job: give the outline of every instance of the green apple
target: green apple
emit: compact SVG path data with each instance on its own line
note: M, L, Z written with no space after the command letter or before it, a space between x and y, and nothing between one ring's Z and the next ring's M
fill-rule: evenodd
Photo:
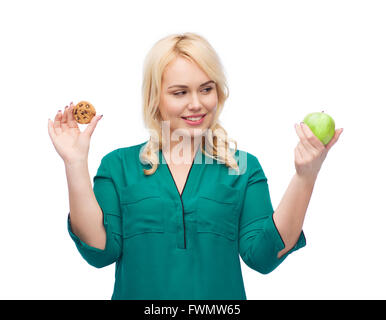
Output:
M306 116L303 121L311 130L318 139L326 146L333 137L335 133L335 123L332 117L322 111L323 112L314 112L307 115Z

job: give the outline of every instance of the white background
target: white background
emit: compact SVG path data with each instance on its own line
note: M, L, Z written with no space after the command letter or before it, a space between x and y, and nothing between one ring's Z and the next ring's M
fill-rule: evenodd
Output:
M298 140L294 127L307 113L323 110L335 119L336 128L345 128L341 138L330 151L319 173L304 224L307 245L287 258L278 268L268 275L259 274L241 262L247 299L386 299L385 216L385 137L384 124L386 101L386 5L384 1L244 1L169 1L46 1L0 1L0 42L1 166L0 299L111 299L114 281L114 264L99 270L90 266L81 258L67 232L66 220L69 209L67 185L63 162L56 152L48 136L47 121L71 101L90 100L103 117L93 134L89 157L90 177L94 176L103 156L114 149L144 142L148 136L143 124L141 110L142 60L155 42L172 33L195 32L205 37L218 53L224 66L230 89L230 96L220 119L228 134L238 142L238 147L257 156L267 176L273 207L277 207L294 173L294 150Z

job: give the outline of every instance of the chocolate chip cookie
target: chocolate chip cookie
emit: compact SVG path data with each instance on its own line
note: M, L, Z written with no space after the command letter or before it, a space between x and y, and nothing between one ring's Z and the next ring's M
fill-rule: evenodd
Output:
M90 123L91 119L96 115L96 111L92 104L86 101L80 101L73 109L73 114L74 118L78 123L82 124L86 124Z

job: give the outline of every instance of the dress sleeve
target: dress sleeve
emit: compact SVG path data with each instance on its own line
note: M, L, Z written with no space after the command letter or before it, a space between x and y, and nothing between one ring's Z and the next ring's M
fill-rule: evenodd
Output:
M248 170L249 174L247 187L245 193L244 200L242 205L239 228L239 253L244 262L251 268L263 274L267 274L275 269L289 254L298 249L305 246L306 241L302 230L297 242L293 248L281 257L277 258L278 252L284 249L285 245L273 221L273 215L274 211L271 202L267 180L258 160L255 156L248 154Z
M91 265L97 268L101 268L117 261L121 255L122 247L122 228L120 207L118 194L109 169L108 162L105 156L102 160L96 175L93 180L94 183L93 190L98 203L103 213L103 221L106 232L106 245L104 250L90 246L84 242L77 236L73 233L71 227L70 214L68 215L67 224L68 231L82 257Z

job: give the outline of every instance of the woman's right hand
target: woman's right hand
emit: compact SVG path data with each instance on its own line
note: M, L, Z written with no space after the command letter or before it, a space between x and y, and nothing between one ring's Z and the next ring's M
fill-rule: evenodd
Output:
M81 132L78 125L73 116L72 111L74 107L72 101L70 105L66 107L63 113L59 109L53 122L50 118L48 124L48 132L52 142L56 150L65 163L71 163L85 161L87 162L91 136L102 115L94 116L91 121L83 132Z

